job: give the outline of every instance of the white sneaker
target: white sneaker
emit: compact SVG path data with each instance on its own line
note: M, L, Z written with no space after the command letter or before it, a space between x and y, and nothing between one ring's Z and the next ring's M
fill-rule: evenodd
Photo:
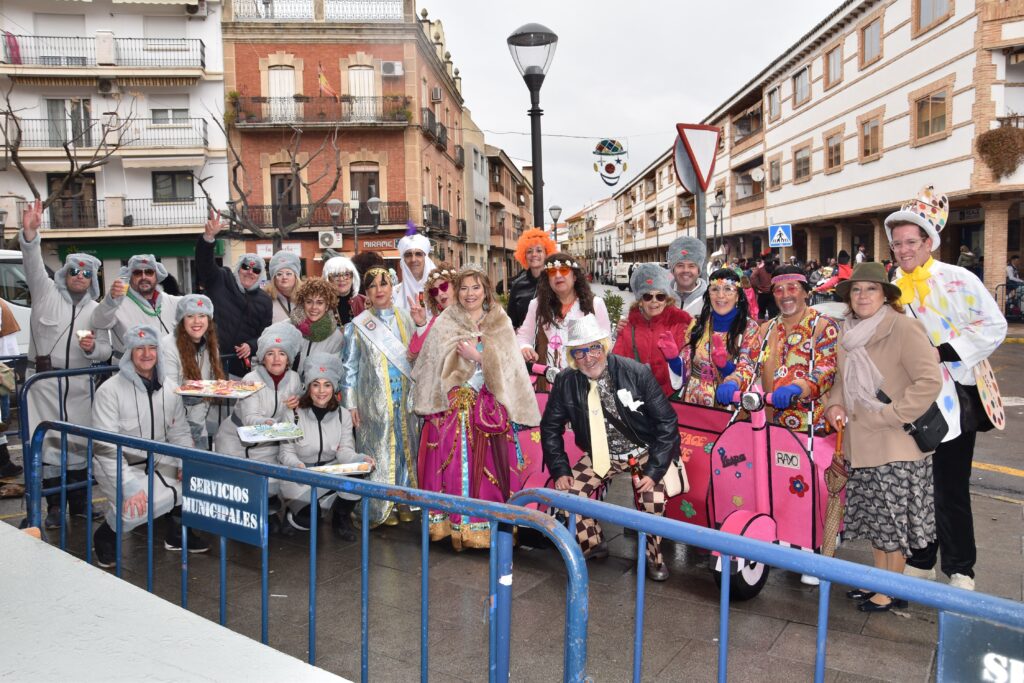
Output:
M934 568L926 570L920 569L907 564L904 569L903 574L907 576L929 580L936 580L936 572Z
M802 584L810 586L816 586L820 585L820 581L818 577L811 575L806 574L802 574L800 579Z
M950 578L949 585L953 587L959 588L971 591L975 590L975 579L964 574L954 573Z

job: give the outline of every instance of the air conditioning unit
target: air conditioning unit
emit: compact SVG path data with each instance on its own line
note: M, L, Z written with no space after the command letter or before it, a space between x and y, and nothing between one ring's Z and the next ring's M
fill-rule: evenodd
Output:
M97 89L100 94L109 95L114 95L119 93L120 91L116 82L115 79L109 78L100 78L98 80Z
M185 5L185 12L188 16L201 19L205 19L208 15L208 0L197 0L196 4L189 4Z
M442 90L440 86L434 86L431 91L431 102L442 102Z
M332 248L341 247L343 239L343 234L331 231L320 231L318 234L318 241L321 248Z
M381 64L381 72L383 77L400 77L404 75L403 61L383 61Z

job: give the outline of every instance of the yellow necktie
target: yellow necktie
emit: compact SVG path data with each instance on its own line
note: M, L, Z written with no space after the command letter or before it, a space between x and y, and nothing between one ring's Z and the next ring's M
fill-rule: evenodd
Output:
M903 275L895 283L901 290L900 304L909 305L915 300L915 293L922 305L930 291L928 280L933 259L930 257L928 261L922 266L915 268L913 272L908 274L901 270L900 271Z
M604 477L610 469L610 464L606 428L596 380L590 380L590 389L588 395L589 424L591 440L591 457L594 471L599 477Z

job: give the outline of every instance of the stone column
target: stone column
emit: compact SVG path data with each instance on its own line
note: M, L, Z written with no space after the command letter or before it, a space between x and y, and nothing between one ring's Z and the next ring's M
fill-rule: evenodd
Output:
M984 213L984 283L987 289L994 293L997 286L1005 284L1006 274L1008 223L1008 213L1012 202L1007 200L981 202Z
M820 229L811 227L805 229L806 239L806 257L805 261L815 260L820 262Z
M891 258L891 253L886 232L884 228L884 220L876 217L870 217L870 221L873 227L873 250L872 257L874 261L879 262Z
M840 251L845 250L850 254L852 263L853 252L851 251L852 247L852 230L849 226L842 223L836 223L836 253L828 256L830 257L837 256Z

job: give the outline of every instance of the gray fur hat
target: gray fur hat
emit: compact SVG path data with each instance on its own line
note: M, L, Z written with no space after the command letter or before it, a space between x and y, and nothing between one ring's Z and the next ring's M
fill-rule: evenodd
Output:
M673 277L668 270L655 263L644 263L635 267L630 279L630 289L636 299L640 299L644 293L658 291L666 294L675 301L676 297Z
M134 272L149 269L155 270L158 283L161 282L168 276L168 272L164 266L157 260L153 254L138 254L132 256L129 260L126 269L126 275L130 276Z
M131 352L136 348L144 346L155 346L157 353L157 363L154 367L154 378L161 379L159 363L159 336L155 328L147 325L139 325L133 327L125 332L122 337L124 352L118 363L120 374L143 389L143 384L136 371Z
M315 379L327 379L337 391L339 387L343 373L343 365L340 356L323 352L316 352L307 357L303 364L303 376L307 388Z
M696 238L687 236L677 237L670 245L667 254L667 265L669 270L672 271L675 265L682 261L689 261L695 263L702 272L707 255L706 245L700 240Z
M256 283L252 287L246 288L241 284L238 274L242 265L246 265L259 268L261 275L265 268L266 264L263 258L257 254L253 253L243 253L237 260L232 270L239 290L243 292L257 290L260 286L260 280L263 278L258 278Z
M301 276L301 263L299 257L293 253L285 250L280 250L273 255L270 261L269 268L269 274L270 278L274 278L279 270L284 269L291 269L297 279Z
M88 298L95 300L100 294L98 272L101 266L101 262L95 257L91 255L82 253L67 254L64 266L54 274L54 281L58 289L67 294L66 281L66 277L70 268L88 269L92 271L92 275L89 289Z
M290 361L295 359L302 341L302 335L294 325L286 321L282 321L268 326L259 337L257 350L255 355L257 362L261 362L268 351L274 348L282 349L287 355Z
M176 323L180 322L186 316L200 314L207 315L212 321L214 313L214 308L212 302L207 296L198 294L190 294L183 297L178 301L175 314L175 319Z

